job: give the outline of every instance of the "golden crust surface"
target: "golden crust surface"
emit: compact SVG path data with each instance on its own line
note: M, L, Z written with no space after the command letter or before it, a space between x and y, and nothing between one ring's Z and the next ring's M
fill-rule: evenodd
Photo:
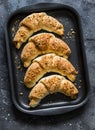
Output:
M24 67L28 67L33 59L37 57L39 55L49 53L54 53L65 58L68 58L69 54L70 56L71 51L69 47L65 42L60 39L55 37L53 34L49 33L41 33L39 34L38 34L30 38L28 43L27 43L22 51L21 56L22 61L24 65Z
M30 88L34 86L32 85L36 85L35 84L41 77L48 72L56 72L64 76L68 77L68 79L72 80L70 81L75 81L76 77L76 76L78 73L72 64L66 59L56 55L57 54L50 53L52 54L48 54L41 56L37 57L39 58L34 59L32 63L28 69L27 70L24 78L24 82L26 86Z
M43 12L39 13L34 13L30 15L25 18L20 22L19 27L17 31L13 40L17 49L19 49L23 43L24 41L25 43L27 39L34 33L42 29L44 30L48 30L46 31L57 33L59 35L63 35L64 33L64 28L63 26L59 21ZM21 35L23 31L24 34L24 31L26 31L26 29L28 30L26 34L25 32L25 35L21 36L23 35ZM23 40L20 40L21 39Z
M27 87L31 87L31 86L35 85L35 83L39 80L40 76L41 78L44 73L45 73L43 68L36 62L32 63L32 64L26 72L24 80L24 82Z
M13 40L16 47L17 48L19 49L21 45L21 42L22 44L25 40L26 41L27 36L30 34L30 31L27 27L21 26L18 30Z
M49 94L51 94L59 92L65 94L67 96L72 97L70 98L75 99L77 94L78 94L78 90L77 89L73 83L66 79L62 76L60 76L56 74L56 75L47 76L47 77L41 79L34 87L31 91L29 95L30 103L29 102L30 107L34 107L38 105L42 99L48 95Z

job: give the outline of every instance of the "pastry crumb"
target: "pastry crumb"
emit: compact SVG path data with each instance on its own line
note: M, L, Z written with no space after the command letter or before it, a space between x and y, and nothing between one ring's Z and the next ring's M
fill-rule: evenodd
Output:
M81 86L78 86L78 88L81 88Z
M73 31L73 28L69 29L72 31Z
M67 39L68 39L67 35L66 38Z
M18 65L17 68L18 70L22 70L22 69L21 65Z
M22 84L25 82L21 81L19 82Z
M17 59L17 56L15 56L15 59Z
M20 92L19 95L22 96L23 94L23 92Z
M14 33L15 32L15 28L13 26L12 28L12 32Z
M72 30L72 34L75 34L77 32L73 31Z
M82 80L80 80L78 81L82 82Z
M73 84L77 85L77 83L75 83Z

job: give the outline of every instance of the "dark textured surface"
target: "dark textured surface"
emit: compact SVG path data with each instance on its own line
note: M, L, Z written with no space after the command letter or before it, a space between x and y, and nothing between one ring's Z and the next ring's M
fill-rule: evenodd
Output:
M94 104L95 96L95 80L94 76L95 70L95 43L95 0L59 0L58 2L69 5L75 8L79 13L81 17L82 24L83 30L84 40L86 53L90 80L91 90L89 100L86 105L78 110L69 113L65 115L61 115L49 117L42 117L30 116L30 117L21 113L17 110L15 108L13 105L11 100L9 88L10 88L8 78L8 73L5 48L4 28L4 23L6 22L7 18L10 14L12 12L21 7L32 4L37 2L38 1L28 0L21 1L19 0L0 0L0 130L15 129L25 130L29 129L34 130L50 130L48 129L55 130L63 129L66 130L95 130L95 102ZM40 0L40 2L47 2L50 0L44 1L45 0ZM51 2L57 2L57 0L51 0Z

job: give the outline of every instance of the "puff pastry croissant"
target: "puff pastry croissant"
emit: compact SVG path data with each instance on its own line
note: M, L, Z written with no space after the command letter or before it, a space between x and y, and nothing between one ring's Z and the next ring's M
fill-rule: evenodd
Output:
M27 43L22 51L21 56L22 62L24 63L24 67L28 67L33 59L39 55L48 53L52 52L60 56L63 56L64 58L68 58L69 54L70 56L71 51L69 47L65 42L60 39L55 37L53 34L49 33L42 33L38 34L30 38L28 43Z
M48 76L46 77L41 79L34 87L31 91L29 95L30 103L29 102L30 107L35 107L40 103L41 99L42 99L49 94L57 93L58 92L62 93L72 98L73 99L75 99L78 93L78 91L74 84L68 80L63 77L64 76L56 75L50 75L52 76Z
M64 31L63 25L59 22L59 21L43 12L39 13L34 13L26 17L20 22L18 31L17 32L13 40L16 47L18 49L21 47L22 43L26 41L32 34L42 29L44 30L48 30L47 31L56 33L60 35L63 35Z
M71 81L75 81L76 76L78 73L71 63L66 59L62 57L56 55L56 54L50 53L52 54L46 54L42 56L37 57L39 58L34 59L32 63L28 69L27 70L25 75L24 80L25 85L29 88L33 87L38 80L45 74L48 72L55 72L60 74L64 76L67 76Z

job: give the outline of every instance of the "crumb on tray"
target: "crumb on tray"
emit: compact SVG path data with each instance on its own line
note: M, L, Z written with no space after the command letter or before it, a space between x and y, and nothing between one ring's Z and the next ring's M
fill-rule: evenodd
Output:
M15 28L13 26L12 28L12 33L16 32L15 31Z
M21 81L19 82L22 84L25 82Z
M18 70L22 70L22 69L21 65L18 65L17 68Z
M19 95L22 96L23 94L23 92L20 92Z
M81 88L81 86L80 86L77 88Z

